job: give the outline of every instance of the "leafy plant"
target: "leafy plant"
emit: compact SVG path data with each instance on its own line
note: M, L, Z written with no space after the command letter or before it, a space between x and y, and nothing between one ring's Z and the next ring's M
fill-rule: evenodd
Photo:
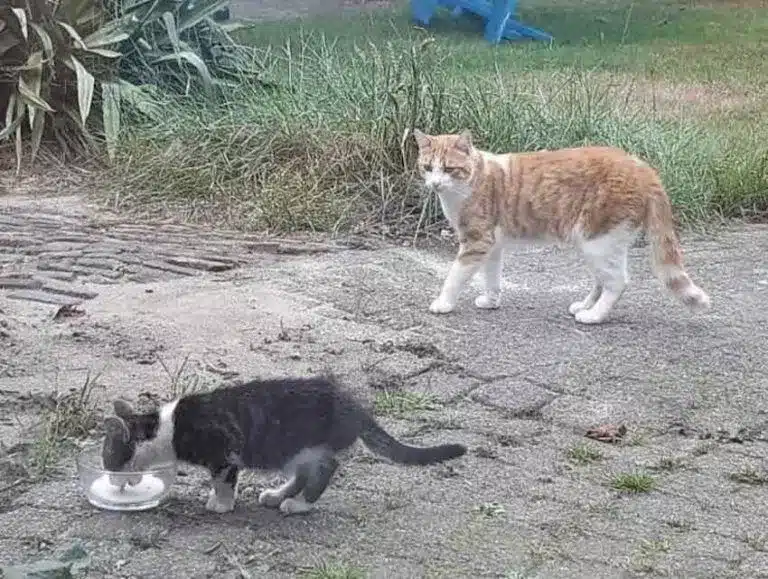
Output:
M211 94L218 83L249 69L248 50L237 46L223 27L212 20L212 15L226 5L228 0L47 0L10 0L10 5L0 8L0 122L5 121L0 131L0 141L14 139L18 172L22 168L23 138L29 136L30 145L29 160L34 162L46 129L65 150L89 148L96 144L92 131L94 127L105 139L109 157L114 158L120 132L121 111L127 108L152 116L157 114L156 99L147 98L154 88L190 91L199 87Z

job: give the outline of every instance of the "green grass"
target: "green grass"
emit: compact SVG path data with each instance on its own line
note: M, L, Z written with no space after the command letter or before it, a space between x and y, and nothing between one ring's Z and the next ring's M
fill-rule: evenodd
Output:
M374 411L377 415L388 416L406 416L410 414L426 411L435 410L438 406L438 402L435 397L427 394L413 392L394 390L385 390L377 392L374 401Z
M597 448L592 445L585 443L580 443L568 449L567 456L570 462L581 465L591 464L602 460L604 457L603 453Z
M751 466L748 466L739 471L734 472L729 475L730 480L738 483L757 486L768 484L768 472L761 472Z
M47 477L56 466L64 451L68 450L74 440L81 440L91 435L98 424L99 414L94 391L103 388L99 382L100 374L92 375L89 372L81 388L72 389L66 394L56 394L52 397L51 404L43 413L38 437L32 447L30 458L33 476L43 479Z
M123 149L105 187L116 206L152 213L176 212L192 220L210 220L247 229L290 231L408 230L441 222L442 216L434 200L422 194L413 173L414 145L402 136L414 126L433 133L471 128L479 146L495 151L519 151L587 144L612 144L641 155L659 169L682 223L695 223L722 217L762 217L768 208L768 55L764 39L768 33L768 10L717 5L696 7L670 0L657 3L531 0L521 3L522 19L554 33L555 44L526 42L489 46L482 38L478 23L441 14L427 31L411 26L407 8L348 16L337 15L296 22L261 23L239 32L241 40L257 47L264 76L275 88L243 82L214 104L192 98L163 102L162 115L150 121L138 120L125 129Z
M320 564L312 569L307 571L300 576L305 579L365 579L365 573L359 568L340 563L331 563L325 562Z
M500 504L496 502L488 502L477 506L474 511L485 517L490 518L494 518L505 514L506 512L505 508Z
M653 476L639 472L633 472L631 473L620 473L614 476L610 482L610 486L616 490L629 493L646 493L656 489L656 480Z

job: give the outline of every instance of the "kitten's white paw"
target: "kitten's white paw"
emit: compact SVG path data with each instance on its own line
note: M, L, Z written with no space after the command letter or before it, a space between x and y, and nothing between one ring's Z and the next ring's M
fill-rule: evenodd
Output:
M216 495L215 491L212 488L209 493L209 498L206 505L207 510L221 514L233 511L235 504L235 498L223 498Z
M290 498L286 498L280 505L279 510L286 515L299 514L307 513L313 506L302 499Z
M588 310L583 310L576 312L575 317L576 321L585 324L598 324L604 321L607 315L599 312L595 312L593 308Z
M139 474L134 475L114 474L109 474L108 477L111 484L122 489L127 485L130 486L134 486L140 483L143 479L143 475Z
M479 296L475 300L475 307L482 309L495 309L499 308L500 304L500 296L496 296L484 294Z
M574 316L579 312L585 309L586 309L584 301L577 301L570 304L570 305L568 309L569 313Z
M276 508L280 506L283 501L282 495L277 491L273 489L266 489L260 493L258 499L258 503L261 505L272 508Z
M454 305L440 297L433 301L429 308L430 312L434 314L442 314L449 313L454 310Z

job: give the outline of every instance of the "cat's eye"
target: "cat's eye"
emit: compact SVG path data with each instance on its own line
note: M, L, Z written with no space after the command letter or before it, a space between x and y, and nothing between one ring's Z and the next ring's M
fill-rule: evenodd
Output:
M434 166L430 163L426 163L428 164L424 164L422 167L425 172L431 172L433 167Z

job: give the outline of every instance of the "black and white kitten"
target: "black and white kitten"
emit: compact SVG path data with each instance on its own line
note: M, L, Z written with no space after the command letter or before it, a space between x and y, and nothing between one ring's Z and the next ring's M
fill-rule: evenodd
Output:
M238 471L242 468L282 469L290 479L278 488L264 490L259 497L259 504L278 508L285 514L306 513L325 490L338 465L335 454L349 447L359 438L374 452L399 463L411 465L424 465L463 456L467 450L463 445L451 444L422 448L403 445L382 429L371 415L350 394L339 387L333 378L315 377L308 378L256 380L246 384L183 396L151 413L137 415L125 401L114 402L115 415L105 418L105 436L102 453L104 467L111 471L141 471L163 463L181 461L209 468L213 482L206 509L221 513L233 510L237 494Z

